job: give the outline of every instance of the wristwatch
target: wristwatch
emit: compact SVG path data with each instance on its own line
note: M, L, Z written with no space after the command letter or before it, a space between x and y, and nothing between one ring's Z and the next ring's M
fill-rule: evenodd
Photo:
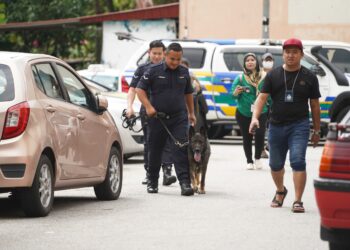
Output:
M320 130L313 130L312 134L314 135L318 135L319 136L321 132Z

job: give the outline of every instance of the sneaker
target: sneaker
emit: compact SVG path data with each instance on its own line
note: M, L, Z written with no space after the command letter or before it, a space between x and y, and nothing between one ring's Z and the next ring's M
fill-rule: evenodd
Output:
M253 170L254 168L254 167L253 163L248 163L246 169L249 170Z
M256 159L254 165L256 170L257 169L262 169L264 165L262 161L260 159Z

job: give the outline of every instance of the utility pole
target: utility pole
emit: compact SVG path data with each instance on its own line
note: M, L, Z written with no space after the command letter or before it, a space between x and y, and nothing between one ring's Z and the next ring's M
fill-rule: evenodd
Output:
M263 10L262 27L262 38L265 39L269 39L269 23L270 15L269 17L270 4L270 0L263 0Z

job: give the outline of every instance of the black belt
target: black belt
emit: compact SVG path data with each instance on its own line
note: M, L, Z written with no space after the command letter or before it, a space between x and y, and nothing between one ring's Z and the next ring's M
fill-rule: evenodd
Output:
M182 111L181 112L175 113L170 114L162 112L157 112L157 113L156 117L159 118L163 119L168 120L172 118L174 118L185 114L187 112Z

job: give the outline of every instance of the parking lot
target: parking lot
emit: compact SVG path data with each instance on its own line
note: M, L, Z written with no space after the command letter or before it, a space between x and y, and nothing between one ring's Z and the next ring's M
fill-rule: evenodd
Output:
M167 187L160 186L159 194L147 194L145 186L141 185L144 174L142 158L133 157L124 166L124 181L121 195L118 201L104 202L96 200L92 188L87 188L56 192L54 208L48 217L35 219L25 218L17 205L5 198L5 194L0 194L0 230L0 249L161 249L292 249L327 249L327 243L321 241L319 235L319 216L315 200L312 180L317 174L322 147L315 148L309 147L307 155L308 180L304 198L306 214L294 214L290 211L294 195L290 167L286 172L286 185L290 192L286 198L284 208L272 209L269 205L275 190L268 169L249 171L245 170L245 163L242 146L237 138L229 137L224 140L211 142L212 154L209 164L207 178L207 194L184 197L180 195L180 189L177 183Z

